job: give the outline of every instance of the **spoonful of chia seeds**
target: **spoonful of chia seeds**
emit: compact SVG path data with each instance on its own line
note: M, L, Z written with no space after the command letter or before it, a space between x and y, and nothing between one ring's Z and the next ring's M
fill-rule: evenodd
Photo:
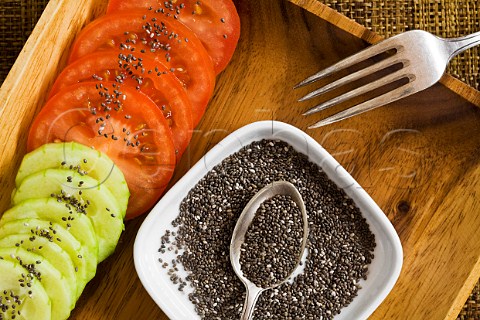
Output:
M308 224L304 202L300 194L293 184L285 181L276 181L266 186L254 195L242 212L234 229L230 246L230 260L235 272L246 288L246 297L242 312L241 320L246 320L252 318L257 299L263 291L274 288L288 281L300 264L306 245L308 234Z

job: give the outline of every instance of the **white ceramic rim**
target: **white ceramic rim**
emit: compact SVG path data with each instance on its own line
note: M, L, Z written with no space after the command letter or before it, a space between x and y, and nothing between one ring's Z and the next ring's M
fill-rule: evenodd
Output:
M264 139L277 139L287 142L298 151L307 155L311 161L316 163L325 171L329 178L345 191L353 200L360 209L376 238L375 257L370 265L367 281L361 280L360 284L362 287L350 305L342 309L340 314L335 316L334 320L357 319L367 319L382 302L394 286L399 276L403 261L403 253L400 239L388 218L368 194L332 156L312 138L299 129L285 123L276 121L260 121L245 126L233 132L215 146L184 175L162 198L144 220L137 234L134 246L134 262L137 273L144 287L155 302L170 319L200 319L186 293L178 292L178 287L171 282L167 273L167 269L163 269L158 261L158 249L160 245L160 238L167 229L171 229L171 221L177 217L179 204L187 194L206 173L225 158L252 142Z

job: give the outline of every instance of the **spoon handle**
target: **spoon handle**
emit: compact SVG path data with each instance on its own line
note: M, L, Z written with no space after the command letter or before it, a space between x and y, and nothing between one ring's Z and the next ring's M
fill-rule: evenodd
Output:
M246 298L242 311L241 320L248 320L252 319L253 314L256 302L258 298L263 290L263 289L259 288L255 286L246 286Z

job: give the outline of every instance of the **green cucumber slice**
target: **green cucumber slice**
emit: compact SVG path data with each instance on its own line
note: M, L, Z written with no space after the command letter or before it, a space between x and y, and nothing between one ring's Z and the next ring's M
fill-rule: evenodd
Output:
M75 305L75 297L76 291L70 287L68 282L64 280L63 276L50 262L39 255L18 247L9 247L5 248L0 248L0 257L5 260L14 262L17 261L25 270L23 272L33 274L42 284L51 301L51 315L53 319L67 319L69 316Z
M16 177L16 186L18 187L26 177L34 173L48 169L60 168L67 169L71 168L82 173L86 172L88 176L96 179L95 183L99 183L104 185L111 191L119 205L120 209L119 211L125 215L130 193L123 174L113 162L105 154L83 145L75 142L69 142L65 143L55 143L45 144L24 156ZM86 184L85 187L96 187L96 185L90 185Z
M51 320L51 302L49 297L41 283L35 278L25 273L25 269L21 266L18 261L11 261L0 259L0 302L4 305L0 309L0 319L24 319ZM12 295L16 297L12 299Z
M0 239L0 248L11 247L19 247L41 256L45 259L54 264L57 269L61 272L64 279L68 282L70 287L75 289L75 301L79 296L77 292L77 280L75 272L75 267L68 253L55 243L41 237L32 237L28 234L17 234L13 235L10 235Z
M8 222L20 219L29 219L34 218L42 220L51 221L56 223L68 230L81 244L85 249L86 254L85 259L91 263L96 263L98 259L98 245L97 236L91 221L85 214L77 212L70 206L60 202L55 198L37 198L23 201L6 211L0 220L0 226Z
M91 220L97 236L98 244L98 262L102 261L114 252L120 236L124 228L123 218L115 198L109 190L103 184L99 184L96 180L88 176L84 176L73 170L53 169L47 169L26 177L13 193L12 198L12 203L16 205L23 201L38 198L47 198L52 197L64 203L69 205L79 213L85 213ZM84 185L91 186L96 187L84 187Z
M76 238L60 225L49 221L38 219L21 219L5 223L0 228L0 239L11 235L24 234L34 237L39 237L44 238L60 246L70 257L74 265L77 279L77 287L76 292L82 292L85 286L95 275L97 266L97 262L94 255L92 259L85 259L89 255L86 250Z

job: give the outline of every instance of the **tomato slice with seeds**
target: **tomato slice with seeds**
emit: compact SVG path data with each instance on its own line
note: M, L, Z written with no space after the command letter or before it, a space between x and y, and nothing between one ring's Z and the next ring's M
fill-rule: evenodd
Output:
M150 97L157 106L163 113L172 132L175 149L178 161L187 147L192 135L193 126L192 119L192 107L185 91L175 77L166 67L149 56L138 59L134 59L115 50L101 52L95 52L78 59L64 69L57 78L50 92L50 97L69 85L94 79L101 81L115 81L121 85L133 87Z
M33 150L44 144L54 142L75 141L103 152L110 157L124 174L131 194L127 210L127 220L135 217L147 211L159 198L165 190L174 170L175 164L175 154L171 131L162 113L152 101L147 96L133 88L126 86L121 87L116 82L83 82L66 87L50 99L42 109L34 121L29 132L27 147L29 151Z
M138 59L146 55L151 56L171 70L183 85L192 104L193 112L193 125L197 125L203 115L214 88L215 82L215 74L212 62L204 47L192 31L175 19L151 12L147 15L142 11L135 11L131 12L106 15L95 20L86 26L79 34L72 47L69 63L95 51L102 51L117 49L126 55L131 55Z
M151 10L162 11L167 15L175 16L195 33L207 50L214 63L215 71L218 74L225 69L232 57L239 39L240 33L240 20L234 4L231 0L171 0L167 1L163 0L110 0L107 9L107 14L135 9L146 9L153 8Z

